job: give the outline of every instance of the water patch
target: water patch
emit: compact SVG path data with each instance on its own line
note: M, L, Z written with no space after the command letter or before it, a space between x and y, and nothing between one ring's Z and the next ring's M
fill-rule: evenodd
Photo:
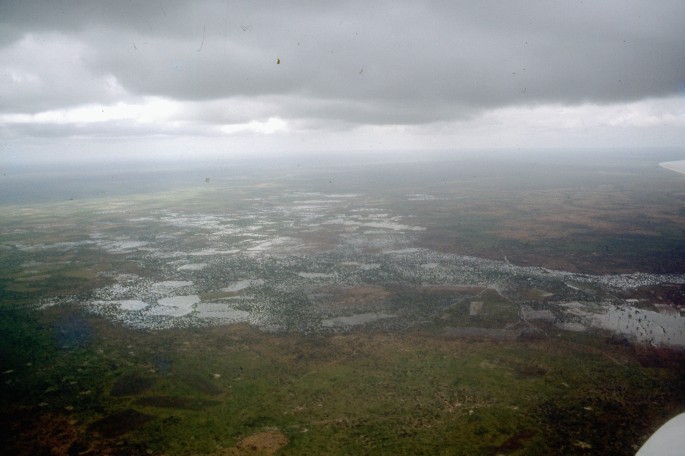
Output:
M641 342L657 345L668 345L685 347L685 318L679 315L670 315L648 310L637 309L630 307L621 307L610 305L604 314L593 315L591 319L592 326L611 330L634 338Z
M583 332L587 330L586 326L580 323L574 322L559 322L555 324L556 327L563 330L575 332Z
M361 263L354 261L343 261L338 263L338 265L342 267L351 267L353 268L362 266L361 265Z
M187 264L177 267L177 271L198 271L203 269L207 267L209 265L206 263L189 263L191 264Z
M158 305L150 308L146 313L149 315L164 316L179 317L192 313L196 304L200 302L200 299L198 295L187 295L185 296L178 296L163 298L158 301Z
M133 311L144 309L148 305L145 302L136 300L97 300L89 302L90 309L100 314L109 315L113 313L119 313L120 310Z
M380 263L363 263L352 261L344 261L339 263L338 262L338 266L348 268L357 268L361 270L366 271L380 268Z
M425 231L426 228L418 226L412 226L404 224L395 223L389 222L370 222L364 223L361 226L365 227L382 229L386 229L396 231Z
M68 242L61 242L49 244L35 244L29 245L21 243L15 243L14 246L17 250L28 252L32 252L36 251L52 249L62 251L67 251L72 250L79 247L97 244L93 241L85 240L84 241Z
M192 252L188 253L188 255L193 256L203 256L224 255L230 255L235 254L240 252L240 249L233 249L225 250L215 249L209 248L211 249L205 249L200 251Z
M109 253L128 253L136 250L140 248L148 245L148 242L143 241L123 240L113 240L111 241L98 241L97 244Z
M111 302L118 305L120 309L127 311L137 311L142 310L148 306L148 304L140 300L120 300Z
M425 194L418 193L414 194L410 194L406 195L408 201L435 201L444 200L444 198L440 198L430 194Z
M232 283L225 287L220 290L223 292L237 292L247 288L251 286L258 286L264 284L264 280L260 279L246 279L244 280L240 280Z
M233 322L250 322L250 312L242 310L240 310L226 304L220 303L201 303L196 306L197 315L199 318L212 319L218 319L223 320L224 323Z
M292 238L288 237L279 237L272 239L258 242L247 249L248 251L253 252L263 252L277 248L298 247L302 246L302 243Z
M339 200L330 199L326 200L318 200L314 199L312 200L301 200L293 201L294 204L311 205L319 205L323 204L326 205L334 203L338 203L342 202Z
M662 313L649 310L639 309L626 305L618 306L611 303L567 302L559 304L566 312L580 320L584 326L606 329L629 337L639 342L659 346L663 345L685 347L685 318L679 314L671 313Z
M358 193L334 193L330 194L323 194L322 196L329 198L354 198L362 196L362 194Z
M298 272L298 276L299 276L303 278L313 279L322 278L331 278L335 277L335 275L330 273L324 273L302 272Z
M403 249L385 250L381 253L387 254L396 255L404 255L417 253L421 251L421 249L417 248L405 248Z

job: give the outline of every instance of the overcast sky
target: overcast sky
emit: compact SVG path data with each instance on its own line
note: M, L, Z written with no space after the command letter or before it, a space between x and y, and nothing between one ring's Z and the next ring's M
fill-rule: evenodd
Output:
M125 154L166 155L207 152L230 155L270 152L345 150L676 146L685 145L685 1L643 1L315 1L54 1L0 0L0 154L7 156L86 154L93 156Z

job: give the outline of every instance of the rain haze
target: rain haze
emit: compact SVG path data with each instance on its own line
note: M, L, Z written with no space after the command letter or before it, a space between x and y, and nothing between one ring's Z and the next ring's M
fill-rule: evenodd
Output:
M29 159L40 155L96 158L130 155L233 154L420 149L675 147L685 141L685 33L680 20L685 14L683 2L667 1L655 5L641 1L573 2L560 1L470 2L195 2L5 1L0 7L0 115L2 154L13 159Z
M650 455L681 450L685 404L685 45L685 1L162 1L0 1L0 454L211 455L287 454Z

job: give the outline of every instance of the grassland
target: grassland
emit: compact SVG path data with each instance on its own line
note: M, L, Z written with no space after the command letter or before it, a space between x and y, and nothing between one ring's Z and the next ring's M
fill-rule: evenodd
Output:
M426 332L355 331L333 336L308 336L300 334L268 334L245 325L211 328L146 332L127 330L98 319L74 316L73 309L59 308L9 325L6 314L3 343L32 348L10 360L18 369L3 374L3 429L8 433L4 451L35 455L59 447L65 451L112 454L251 454L236 447L244 438L265 433L281 442L278 451L290 454L624 454L632 453L659 421L677 412L685 399L685 376L682 353L636 348L601 338L565 334L529 340L499 341L489 338L449 338Z

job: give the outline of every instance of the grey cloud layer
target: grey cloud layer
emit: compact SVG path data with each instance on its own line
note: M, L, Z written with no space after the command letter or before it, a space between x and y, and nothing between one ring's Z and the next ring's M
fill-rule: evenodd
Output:
M212 111L194 113L202 122L238 122L248 120L248 113L231 112L231 100L258 98L265 102L250 115L377 124L395 123L414 124L467 117L489 108L518 104L628 101L677 93L685 80L685 27L680 23L685 15L685 1L644 2L626 1L581 2L558 1L458 2L163 2L44 2L6 1L0 5L0 68L0 109L4 112L31 112L91 102L108 103L125 93L129 97L152 95L192 102L216 100Z

